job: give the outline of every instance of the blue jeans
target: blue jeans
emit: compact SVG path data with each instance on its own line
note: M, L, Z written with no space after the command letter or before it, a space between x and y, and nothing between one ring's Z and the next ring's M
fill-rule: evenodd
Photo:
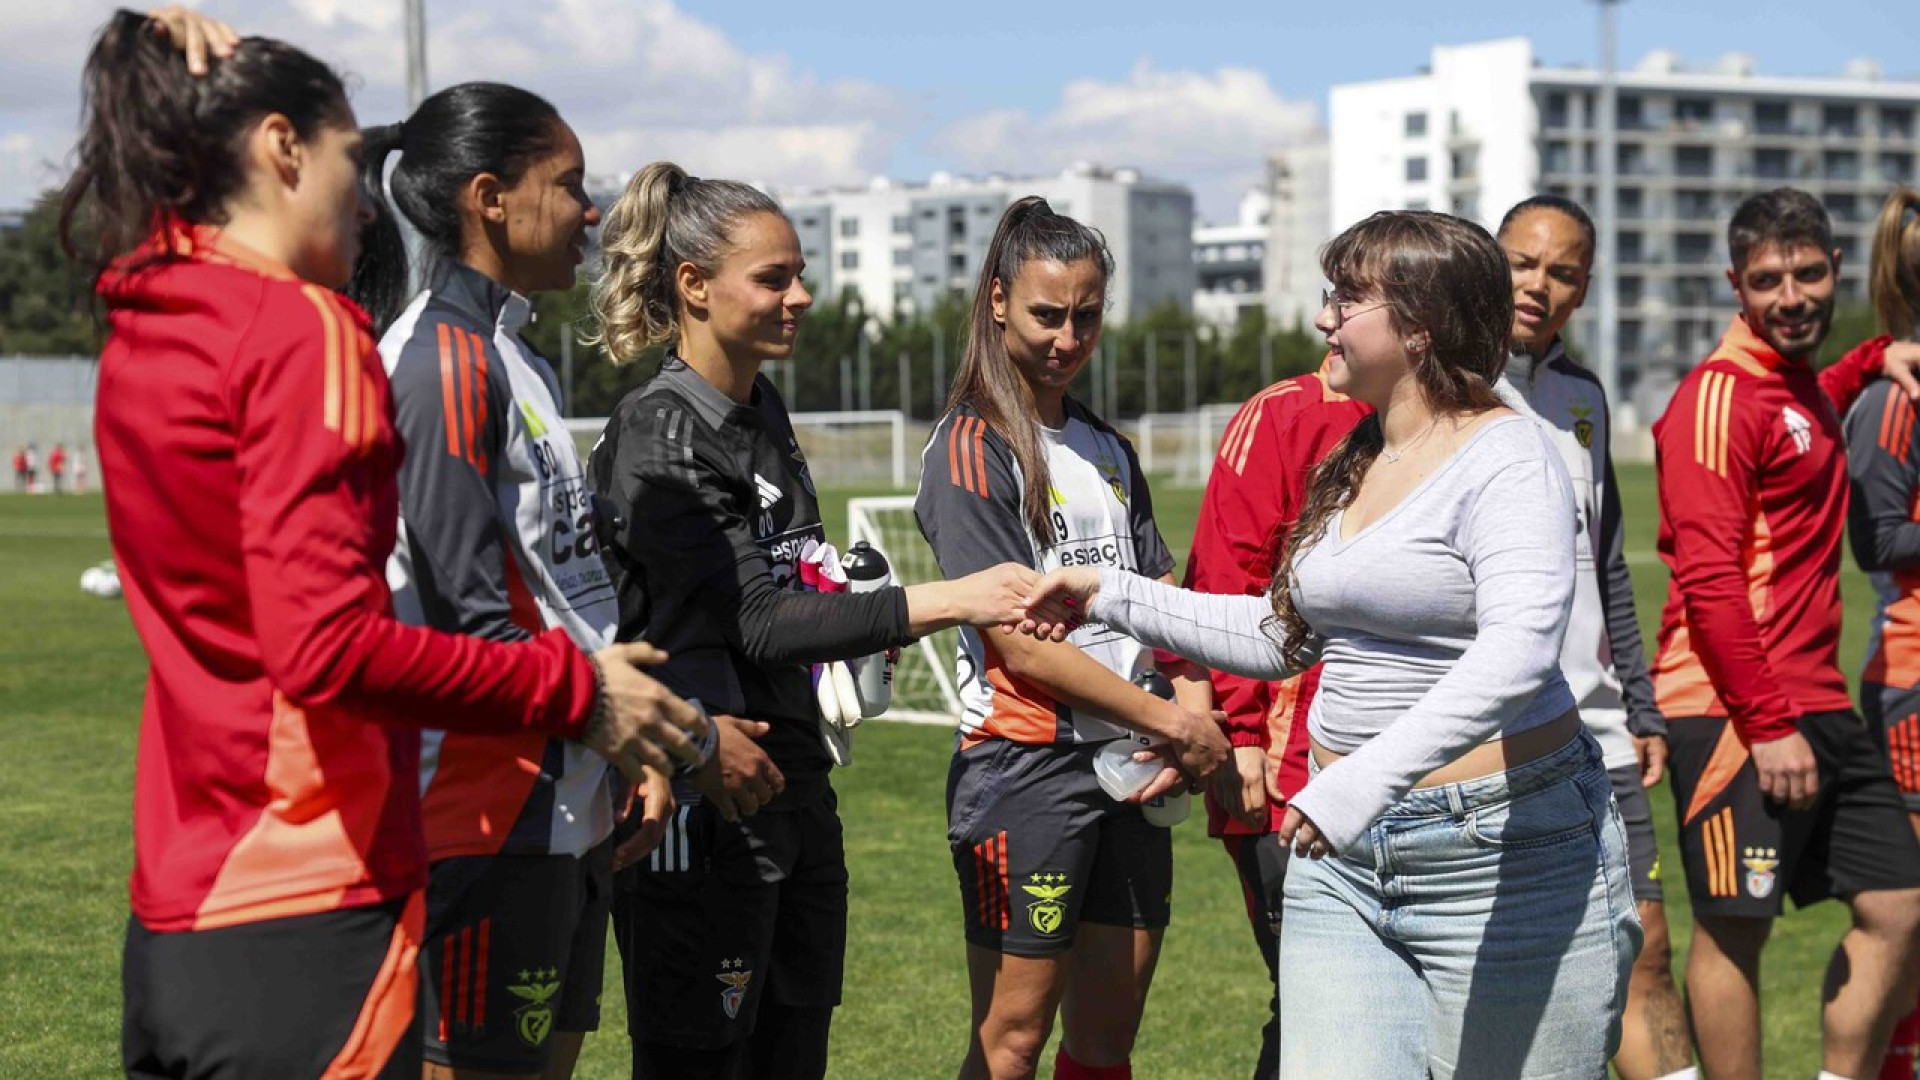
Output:
M1377 820L1354 850L1318 861L1294 859L1285 879L1280 968L1282 1080L1366 1077L1375 1080L1497 1080L1602 1079L1615 1047L1631 968L1643 938L1630 889L1624 832L1597 745L1584 731L1558 751L1502 774L1412 791Z

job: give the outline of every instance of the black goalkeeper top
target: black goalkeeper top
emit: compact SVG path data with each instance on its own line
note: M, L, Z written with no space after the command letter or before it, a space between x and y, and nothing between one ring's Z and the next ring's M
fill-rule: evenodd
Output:
M621 400L588 464L592 486L624 519L606 553L619 589L620 641L645 640L670 653L668 662L650 672L678 694L698 698L710 712L766 721L773 729L759 742L787 777L789 791L778 803L799 803L831 767L821 740L811 664L863 656L910 641L904 589L826 595L799 591L798 560L808 541L825 541L816 492L782 399L767 377L756 378L749 405L736 404L671 353L659 374Z

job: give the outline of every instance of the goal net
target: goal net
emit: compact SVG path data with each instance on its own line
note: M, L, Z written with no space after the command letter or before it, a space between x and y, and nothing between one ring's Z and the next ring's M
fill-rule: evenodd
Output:
M918 478L919 452L928 435L928 425L912 422L899 410L794 413L789 416L813 477L836 487L911 490ZM607 417L575 417L565 421L584 462L607 424Z
M1189 412L1144 414L1130 424L1122 422L1118 426L1132 438L1144 472L1154 479L1163 479L1181 487L1204 487L1226 427L1241 405L1237 403L1203 405Z
M962 706L954 679L958 631L948 629L926 637L902 652L894 677L892 706L884 716L888 719L952 725L957 723ZM889 559L895 584L906 585L941 580L941 574L933 554L921 535L914 516L912 496L850 498L848 502L849 544L863 540L877 548Z

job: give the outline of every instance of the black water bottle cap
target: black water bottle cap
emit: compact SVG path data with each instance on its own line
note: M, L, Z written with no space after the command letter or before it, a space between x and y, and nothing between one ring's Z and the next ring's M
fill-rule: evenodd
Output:
M866 541L858 541L851 545L842 560L842 568L850 581L867 581L883 579L890 574L890 565L883 554Z
M1133 681L1136 685L1157 697L1167 700L1174 699L1174 689L1170 681L1158 669L1148 669L1136 676Z

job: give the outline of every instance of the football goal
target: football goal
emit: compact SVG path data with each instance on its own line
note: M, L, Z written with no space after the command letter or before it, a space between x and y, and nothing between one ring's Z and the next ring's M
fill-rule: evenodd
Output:
M959 631L947 630L926 637L903 651L895 671L892 707L884 716L888 719L951 725L957 723L962 708L954 677ZM895 584L905 585L940 580L942 576L932 552L921 535L913 511L913 498L909 496L858 497L848 500L849 544L863 540L877 548L889 559Z

